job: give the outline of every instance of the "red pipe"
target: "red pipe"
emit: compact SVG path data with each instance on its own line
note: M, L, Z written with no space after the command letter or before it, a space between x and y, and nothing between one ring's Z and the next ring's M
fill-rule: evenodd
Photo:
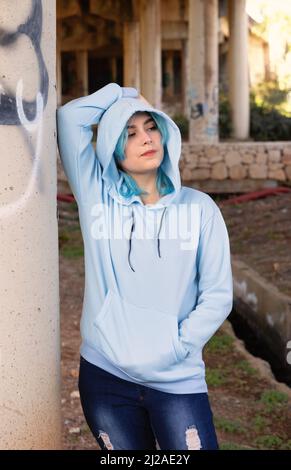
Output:
M275 188L269 188L256 191L254 191L235 197L223 200L218 203L221 205L234 204L244 202L261 198L271 195L275 195L279 193L287 193L291 192L291 188L287 187L281 187L279 186Z
M58 192L57 196L57 200L67 202L74 202L75 200L75 199L73 195L74 194L69 193L65 194L59 194Z
M245 194L231 198L219 201L219 205L234 204L254 200L265 197L271 195L275 195L279 193L287 193L291 192L291 188L287 187L281 187L279 186L275 188L269 188L256 191L249 192ZM57 200L67 202L75 202L75 198L74 198L73 194L69 193L63 194L57 193Z

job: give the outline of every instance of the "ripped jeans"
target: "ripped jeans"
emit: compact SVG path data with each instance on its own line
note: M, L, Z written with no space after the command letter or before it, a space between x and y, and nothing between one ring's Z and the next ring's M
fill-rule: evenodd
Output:
M100 368L80 357L79 387L80 397L84 415L90 429L102 450L218 450L218 444L214 426L212 413L207 393L179 394L166 393L119 378Z

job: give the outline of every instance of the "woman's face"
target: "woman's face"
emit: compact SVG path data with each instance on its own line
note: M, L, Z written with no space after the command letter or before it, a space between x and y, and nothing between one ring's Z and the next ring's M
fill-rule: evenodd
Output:
M127 124L128 139L125 148L125 159L119 162L122 169L127 172L138 173L142 173L151 172L159 167L163 159L164 153L162 142L162 138L154 120L151 118L150 114L145 112L133 115ZM151 151L151 153L147 154L144 153Z

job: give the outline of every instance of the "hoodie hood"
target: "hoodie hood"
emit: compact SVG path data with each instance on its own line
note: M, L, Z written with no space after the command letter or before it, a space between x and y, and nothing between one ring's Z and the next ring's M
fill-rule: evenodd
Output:
M139 111L150 112L159 115L165 119L168 130L169 137L161 166L174 185L174 192L161 197L157 204L153 205L149 205L149 209L155 210L168 205L180 193L181 183L179 167L179 162L181 151L181 134L179 128L171 118L163 112L148 105L138 98L125 97L121 97L105 111L98 125L98 131L96 147L97 155L102 167L102 178L111 196L120 203L125 205L129 205L136 201L141 204L143 204L139 196L134 195L129 198L123 197L118 191L122 182L122 177L117 168L113 154L119 137L127 122L135 112Z

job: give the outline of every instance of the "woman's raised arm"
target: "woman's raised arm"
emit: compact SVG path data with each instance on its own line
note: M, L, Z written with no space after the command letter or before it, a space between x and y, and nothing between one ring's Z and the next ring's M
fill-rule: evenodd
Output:
M80 186L80 175L81 163L98 166L97 171L97 176L101 184L101 171L100 164L97 159L95 151L92 144L92 135L93 137L92 125L98 123L103 113L116 101L120 98L128 96L134 97L138 97L138 91L133 88L120 86L116 83L110 83L92 94L71 101L60 107L57 111L58 146L62 163L69 183L77 202L81 202L82 198L82 192Z

